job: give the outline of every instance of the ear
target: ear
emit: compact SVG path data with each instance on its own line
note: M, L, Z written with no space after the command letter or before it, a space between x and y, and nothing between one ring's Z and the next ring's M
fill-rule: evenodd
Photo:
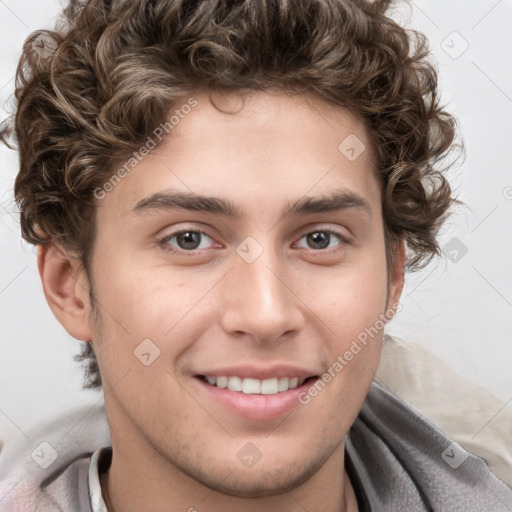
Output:
M394 241L392 245L392 262L388 271L389 286L388 287L388 298L387 309L392 309L394 305L398 304L401 296L404 284L404 278L406 255L405 240Z
M38 269L46 299L53 313L57 319L70 335L77 339L85 341L91 340L91 330L89 320L90 305L89 294L89 282L81 264L77 259L68 257L67 253L58 245L52 243L38 246Z

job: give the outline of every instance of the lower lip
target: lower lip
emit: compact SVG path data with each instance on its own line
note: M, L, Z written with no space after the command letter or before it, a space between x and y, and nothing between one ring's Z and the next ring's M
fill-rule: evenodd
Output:
M210 396L219 403L238 415L253 420L268 420L278 418L290 412L296 407L301 404L299 400L299 395L307 390L315 380L309 379L297 388L271 395L253 394L247 394L240 392L235 392L225 388L220 388L211 385L201 379L196 377L195 379Z

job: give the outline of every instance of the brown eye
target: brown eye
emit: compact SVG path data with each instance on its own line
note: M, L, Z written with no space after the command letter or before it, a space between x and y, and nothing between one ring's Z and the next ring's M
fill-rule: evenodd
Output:
M311 232L305 235L301 240L306 239L306 248L317 250L322 250L334 248L337 245L341 245L340 242L345 242L345 239L339 234L335 232L326 230L317 231Z
M330 234L323 232L314 232L316 233L311 233L307 235L307 241L310 246L315 249L323 249L329 246L330 240Z
M181 249L190 250L197 249L198 245L200 244L201 234L197 232L191 231L187 231L176 235L176 240L178 245Z
M212 240L205 232L198 230L183 230L164 237L164 238L159 241L160 245L166 250L173 252L185 252L203 249L208 247L207 239Z

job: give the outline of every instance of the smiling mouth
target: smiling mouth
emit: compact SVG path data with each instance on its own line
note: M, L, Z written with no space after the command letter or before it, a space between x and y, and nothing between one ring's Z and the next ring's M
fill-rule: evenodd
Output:
M262 380L253 378L244 378L236 376L213 376L197 375L199 379L213 387L224 389L245 394L250 394L273 395L285 392L294 389L312 381L316 380L319 376L312 376L308 378L289 377L271 378Z

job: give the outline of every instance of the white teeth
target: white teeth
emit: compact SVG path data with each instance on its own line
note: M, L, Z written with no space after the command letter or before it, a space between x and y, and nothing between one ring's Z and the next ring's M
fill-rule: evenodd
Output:
M247 378L246 377L243 381L242 391L246 394L260 394L261 392L261 381L257 379Z
M217 384L216 382L217 387L222 388L227 388L228 382L228 378L224 376L220 376L222 377L217 377Z
M289 383L290 379L287 377L283 377L279 379L278 384L278 391L280 392L285 391L289 389Z
M276 394L279 390L278 381L277 377L272 379L268 379L261 381L261 394Z
M242 391L242 379L239 377L229 377L228 379L227 388L231 390L231 391L235 391L239 392Z
M211 376L206 376L207 382L211 385L220 388L226 388L232 391L239 392L246 394L260 394L271 395L297 388L305 382L306 378L300 379L296 377L292 378L287 377L264 379L264 380L249 378L244 378L233 376L228 377L224 376L215 377Z

